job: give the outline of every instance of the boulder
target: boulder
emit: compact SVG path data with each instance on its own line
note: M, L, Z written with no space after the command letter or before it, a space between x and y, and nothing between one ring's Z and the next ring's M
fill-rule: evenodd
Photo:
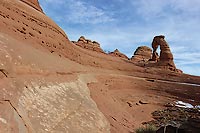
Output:
M104 53L104 52L100 46L100 44L98 42L87 39L83 36L82 36L78 39L77 43L76 41L71 41L78 46L82 47L83 48L98 52L103 53Z
M145 62L149 60L150 58L151 60L152 53L152 49L146 46L141 46L139 47L138 47L134 53L134 54L131 59L131 60L136 61L145 61Z
M117 49L112 52L108 53L109 55L123 58L128 59L128 57L124 54L122 53Z

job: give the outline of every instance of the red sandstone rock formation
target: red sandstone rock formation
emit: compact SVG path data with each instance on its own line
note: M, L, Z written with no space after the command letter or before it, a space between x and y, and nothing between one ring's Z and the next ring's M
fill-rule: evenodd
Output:
M81 36L78 40L77 42L73 41L74 45L75 43L76 45L81 47L87 49L98 52L103 53L105 52L101 49L101 48L99 43L95 41L92 41L88 39L84 39L86 38L83 36Z
M43 12L43 11L39 4L38 0L19 0L27 4L32 7L41 12Z
M95 103L90 97L89 89L81 76L74 74L76 70L81 71L80 64L71 61L67 58L62 56L67 55L74 59L78 56L78 48L71 44L64 32L50 19L45 14L41 13L35 8L30 7L28 2L35 2L33 1L28 1L25 3L18 0L0 0L0 81L0 133L8 133L12 132L16 133L53 132L109 132L110 126L106 119L98 109ZM69 69L71 74L68 74L67 69Z
M151 60L152 52L151 48L150 48L146 46L141 46L139 47L138 47L134 53L134 54L131 59L133 61L142 61L147 62L150 58Z
M166 37L162 35L159 36L155 36L152 43L153 52L153 56L151 60L156 61L158 61L158 65L161 66L169 66L171 68L176 69L173 59L173 55L168 44L165 40L164 38ZM160 47L160 55L159 60L157 60L158 56L157 57L156 51L158 47L159 45Z
M109 55L123 58L128 59L128 57L124 54L122 53L117 49L112 52L108 53Z
M152 55L152 59L149 60L152 61L158 62L159 60L159 56L157 52L153 52Z
M0 132L6 133L9 132L93 132L101 133L132 132L146 121L152 120L151 112L161 108L164 103L170 100L180 99L187 100L192 97L193 101L189 101L199 105L199 86L193 86L181 84L170 83L169 80L174 81L193 83L200 83L200 78L198 77L166 71L161 68L149 68L139 67L128 61L95 52L77 47L70 42L65 34L53 21L43 14L38 12L35 8L31 8L18 0L0 0L0 89ZM153 79L168 80L167 82L163 83ZM147 101L148 104L142 105L143 101ZM162 95L157 92L164 92Z

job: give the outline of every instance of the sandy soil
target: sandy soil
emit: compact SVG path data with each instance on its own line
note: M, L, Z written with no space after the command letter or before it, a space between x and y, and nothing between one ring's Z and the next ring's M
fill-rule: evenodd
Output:
M162 83L143 78L137 78L129 76L121 75L112 75L114 74L106 75L97 75L98 82L91 83L88 85L90 89L91 93L91 97L95 100L99 108L105 115L111 124L111 132L115 133L116 132L132 132L139 127L144 123L152 120L151 113L155 111L163 108L168 103L173 103L178 100L181 100L190 103L192 98L193 104L199 105L199 94L200 90L199 87L190 86L184 85L177 85L173 83Z

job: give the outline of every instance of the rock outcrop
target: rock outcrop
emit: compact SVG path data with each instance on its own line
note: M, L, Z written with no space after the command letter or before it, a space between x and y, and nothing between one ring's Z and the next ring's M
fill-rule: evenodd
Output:
M133 61L142 61L147 62L150 58L151 60L152 54L152 49L146 46L141 46L139 47L138 47L134 53L134 54L131 59Z
M41 12L43 12L43 11L39 4L38 0L19 0L27 4L32 7Z
M122 53L117 49L112 52L108 53L109 55L123 58L128 59L128 57L124 54Z
M153 61L157 61L159 66L166 66L171 68L169 69L176 69L173 59L173 55L168 44L165 40L165 36L161 35L159 36L155 36L152 43L153 53L153 55L151 60ZM158 56L156 52L159 45L160 47L160 56L158 61Z
M104 53L104 52L100 46L100 44L98 42L89 40L90 39L87 39L83 36L81 36L78 40L77 42L73 41L74 45L75 43L76 45L81 47L87 49L98 52L103 53Z
M172 73L163 69L141 67L134 63L124 59L119 58L115 58L106 54L101 54L102 50L97 42L88 41L82 37L78 42L85 45L89 50L80 47L70 42L67 36L62 29L43 13L38 11L41 11L37 0L9 0L0 0L0 95L0 132L4 133L17 132L24 133L29 132L34 133L61 132L70 132L74 133L81 132L97 133L122 132L134 132L134 129L140 126L142 122L152 120L151 112L161 108L162 105L172 97L172 101L175 97L169 91L178 91L183 97L192 96L192 99L199 104L199 86L192 86L183 84L179 86L174 83L167 83L157 82L156 79L193 83L200 84L200 78L188 75ZM156 92L163 92L168 89L169 94L163 93L161 94ZM91 50L96 51L101 52L92 52Z
M89 89L86 84L93 79L87 80L88 76L83 74L76 74L75 71L81 71L82 67L80 64L73 62L66 58L60 58L66 54L73 55L66 52L67 50L76 55L70 42L64 32L50 19L44 14L34 8L30 7L31 2L34 6L36 1L28 1L24 2L17 0L0 0L0 71L0 133L7 133L13 132L18 133L27 133L64 132L94 132L101 133L110 131L110 125L104 115L100 112L95 103L91 98Z

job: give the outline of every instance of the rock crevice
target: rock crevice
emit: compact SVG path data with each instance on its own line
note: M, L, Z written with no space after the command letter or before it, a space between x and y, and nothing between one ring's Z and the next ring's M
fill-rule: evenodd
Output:
M17 109L12 103L10 100L3 100L3 102L7 102L10 106L16 113L22 121L24 125L24 127L25 127L27 131L29 131L28 127L25 121L22 116L23 115L20 115L19 111Z

